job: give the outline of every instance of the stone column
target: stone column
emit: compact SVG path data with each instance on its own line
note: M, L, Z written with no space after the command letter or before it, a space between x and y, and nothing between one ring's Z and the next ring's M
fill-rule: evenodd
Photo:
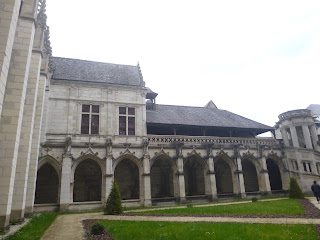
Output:
M281 128L281 131L280 129L282 136L282 137L284 144L286 147L290 147L289 139L288 138L287 130L285 128Z
M1 117L3 103L7 81L8 74L14 40L17 24L21 0L13 0L9 1L1 1L0 14L0 73L0 115Z
M302 126L303 134L306 146L309 149L313 149L312 142L311 143L311 138L309 129L307 125L304 125Z
M209 156L208 160L209 170L208 175L209 173L210 189L210 197L212 201L218 199L216 185L215 171L214 166L213 156Z
M145 155L143 159L143 173L142 177L143 181L143 185L144 189L143 188L144 197L144 201L143 205L146 206L150 206L152 205L151 198L151 189L150 172L150 157L149 155Z
M8 226L10 217L12 202L13 191L17 159L24 105L28 80L29 70L31 59L31 54L35 30L35 25L34 23L36 11L36 7L37 1L25 0L18 21L10 64L9 73L7 81L0 122L0 194L1 198L0 205L0 228Z
M21 132L20 137L20 142L19 146L15 182L14 184L13 201L11 213L11 219L23 219L24 217L25 203L27 187L27 182L29 167L31 150L35 113L36 103L38 91L38 87L40 71L41 59L41 53L35 50L32 54L27 91L24 108Z
M266 193L269 194L271 193L271 190L269 176L267 168L266 159L265 157L261 157L260 159L262 168L260 172L261 176L260 178L262 183L262 187L261 191Z
M291 126L290 129L291 136L292 138L293 146L297 148L298 148L300 147L297 134L296 128L295 126Z
M69 207L71 196L71 174L72 158L71 154L66 154L63 156L62 163L62 167L61 178L60 185L61 183L60 190L60 211L67 210L69 209Z
M319 151L320 151L320 147L317 142L318 142L318 137L316 127L315 123L314 125L313 123L310 127L312 140L314 148L314 150Z
M177 160L177 165L178 173L177 171L178 182L179 200L180 203L184 203L186 202L185 187L185 182L183 170L183 157L181 156L179 156Z
M237 168L236 173L238 176L239 185L240 193L241 198L246 198L245 187L243 175L241 159L242 158L238 157L236 158L237 164Z
M26 199L25 210L25 214L29 214L33 212L34 201L35 195L36 180L38 164L39 153L40 137L41 126L42 120L45 90L45 85L47 77L46 73L41 73L39 83L37 98L36 108L33 133L29 167L27 188Z

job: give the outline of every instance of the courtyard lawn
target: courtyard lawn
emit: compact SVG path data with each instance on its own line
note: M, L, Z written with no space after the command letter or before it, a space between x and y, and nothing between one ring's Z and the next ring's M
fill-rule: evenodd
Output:
M55 219L59 214L60 213L46 213L34 215L28 224L20 229L19 231L12 235L4 239L7 240L37 240L41 238L46 230L48 229Z
M102 221L99 222L102 223L116 239L121 240L133 239L141 240L164 239L168 240L172 239L176 240L201 239L219 239L238 240L242 239L249 240L275 240L273 239L282 240L290 239L309 240L314 240L319 239L317 232L316 227L312 225L283 225L261 224L245 224L223 223L209 224L211 223L184 223L162 222L140 222L118 221Z
M221 206L199 207L190 207L178 209L171 209L150 211L140 212L138 213L149 214L237 214L260 215L301 215L305 214L305 210L297 199L286 199L284 200L271 201L261 202L254 202L241 204L227 205Z

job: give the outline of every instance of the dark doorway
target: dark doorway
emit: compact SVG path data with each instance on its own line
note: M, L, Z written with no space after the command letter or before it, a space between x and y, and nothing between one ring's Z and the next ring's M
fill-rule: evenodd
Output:
M151 194L152 198L156 198L173 197L174 193L173 188L173 175L172 164L170 160L168 159L159 157L154 163L151 168Z
M120 161L116 167L115 172L115 180L119 187L119 192L120 190L121 197L123 200L130 199L139 199L140 194L139 193L139 170L137 166L132 160L128 159L123 159L125 160Z
M77 166L74 177L73 202L95 201L101 201L101 193L102 175L101 168L94 160L88 159L82 162Z
M202 166L199 161L199 160L193 157L189 157L184 164L184 168L185 188L186 196L206 195L205 194L204 171Z
M275 161L271 159L267 159L267 167L269 175L269 178L271 190L282 190L282 181L280 171L278 166L275 162Z
M244 174L243 172L245 187L245 191L248 192L252 192L259 191L259 187L256 169L255 165L249 160L248 159L244 159L243 161L242 159L242 167Z
M222 194L233 193L233 182L231 169L229 165L226 161L222 159L219 159L214 163L216 175L215 173L216 179L217 194Z
M35 204L56 203L58 203L58 198L59 180L58 175L56 171L51 165L47 163L40 168L37 173L36 189L35 196Z

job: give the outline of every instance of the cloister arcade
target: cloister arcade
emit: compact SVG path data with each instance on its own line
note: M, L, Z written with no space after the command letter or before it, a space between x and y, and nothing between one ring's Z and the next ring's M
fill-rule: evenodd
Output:
M263 181L262 172L267 172L269 176L270 190L275 191L283 189L281 176L283 172L282 162L272 157L266 159L266 171L261 165L260 160L251 156L245 156L241 157L242 170L240 170L235 160L226 155L215 156L213 160L214 168L214 172L210 171L207 160L199 155L191 155L183 159L183 172L178 175L177 159L170 157L165 154L153 157L149 160L150 164L150 183L151 201L154 202L169 199L178 201L181 194L179 182L179 177L182 173L184 180L184 192L187 200L191 197L196 197L206 199L212 193L216 198L225 197L239 197L240 189L240 179L239 174L243 174L245 194L264 194L266 188ZM106 167L105 159L101 159L94 155L86 155L74 160L70 169L71 172L70 203L98 201L103 201L106 191ZM146 187L143 180L144 172L143 162L134 156L130 155L125 155L113 160L112 169L113 172L112 177L118 184L121 196L123 201L143 201ZM36 187L35 204L59 204L62 166L59 161L48 155L41 158L39 162ZM210 192L213 183L215 183L214 189L216 189L215 193ZM214 175L215 182L212 182L210 175Z

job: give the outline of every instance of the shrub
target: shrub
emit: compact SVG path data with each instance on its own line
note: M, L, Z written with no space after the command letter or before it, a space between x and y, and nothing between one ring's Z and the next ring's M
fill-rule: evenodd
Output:
M291 177L290 179L290 183L289 198L298 199L303 199L305 197L304 194L298 184L295 178Z
M90 233L94 235L101 235L104 231L105 227L101 224L97 222L98 223L96 223L91 226L91 229Z
M121 198L118 186L114 180L113 183L111 191L106 202L106 207L105 205L104 213L110 215L117 215L122 213L123 211L122 205L121 202Z
M254 197L250 200L252 200L252 202L258 202L258 198Z

